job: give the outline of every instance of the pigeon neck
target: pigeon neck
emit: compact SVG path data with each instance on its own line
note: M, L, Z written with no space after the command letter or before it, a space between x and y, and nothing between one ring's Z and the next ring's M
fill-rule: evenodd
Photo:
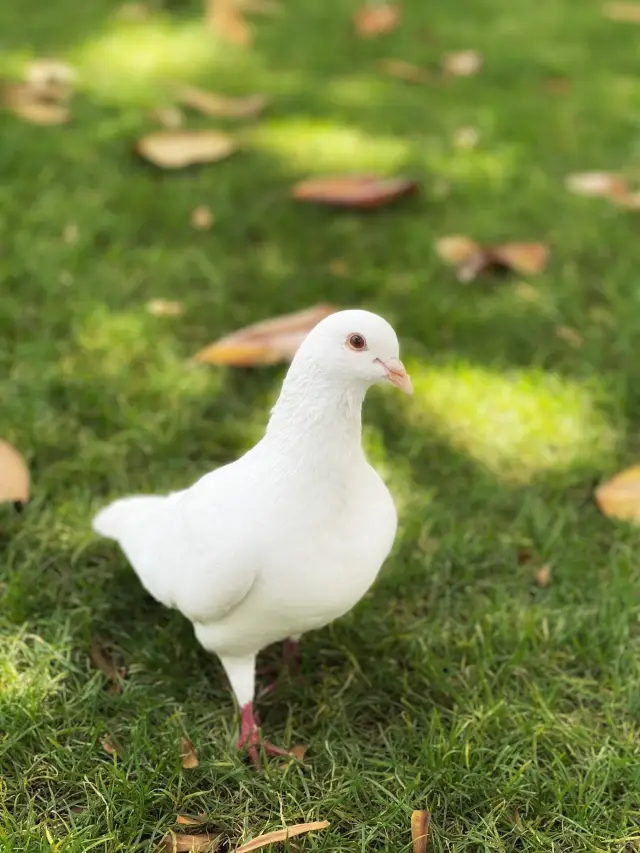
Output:
M286 377L278 400L272 411L266 434L267 441L276 441L289 453L296 448L311 445L317 456L351 453L356 448L361 451L361 413L366 387L363 383L338 381L312 364L299 365L294 362Z

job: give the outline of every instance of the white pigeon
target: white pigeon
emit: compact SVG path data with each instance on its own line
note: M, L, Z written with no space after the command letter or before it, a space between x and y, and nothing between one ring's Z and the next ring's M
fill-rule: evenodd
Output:
M263 438L238 460L208 473L188 489L164 496L138 495L117 500L98 513L93 521L94 531L118 542L147 591L165 606L177 609L193 622L197 640L220 658L240 708L241 719L238 749L246 748L256 764L259 746L272 753L284 753L262 738L253 709L256 656L266 645L286 639L296 644L301 634L324 626L349 611L369 589L391 549L397 528L397 513L386 484L366 460L361 443L361 410L367 388L376 383L389 383L412 394L411 381L400 359L397 336L386 320L365 310L350 310L333 313L311 330L292 361Z

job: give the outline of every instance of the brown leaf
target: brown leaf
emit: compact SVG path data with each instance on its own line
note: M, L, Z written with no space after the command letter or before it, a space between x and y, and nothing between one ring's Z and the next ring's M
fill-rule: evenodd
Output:
M605 516L612 518L640 523L640 465L635 465L620 473L598 487L595 491L595 499L598 506Z
M333 313L335 309L331 305L321 304L308 309L254 324L225 337L199 351L194 358L196 362L239 367L274 364L291 360L300 345L310 330L321 320Z
M26 70L26 82L34 90L46 98L57 100L67 97L71 88L75 81L76 71L67 63L57 59L36 59L29 64Z
M562 325L556 328L556 333L557 337L574 347L579 348L584 345L584 338L578 330L572 327L566 325Z
M565 187L571 192L578 195L589 197L602 197L613 198L623 196L628 192L626 181L620 176L614 173L593 171L595 172L574 173L567 176L565 180Z
M101 745L104 751L111 755L116 754L116 749L109 737L106 737L101 740Z
M30 474L23 456L8 442L0 440L0 502L26 503L29 499L30 483Z
M378 66L381 72L388 76L408 82L420 84L425 84L431 82L431 75L429 71L422 67L406 61L398 59L385 59L380 62Z
M295 200L325 204L333 206L366 209L378 208L409 194L416 192L418 188L418 182L405 178L383 178L369 175L359 176L333 176L311 179L300 182L293 187L292 196Z
M413 853L425 853L428 843L430 823L430 813L426 810L414 810L411 816L411 832L413 844Z
M456 266L459 281L470 282L482 273L508 270L525 275L533 274L541 271L546 265L549 255L549 248L545 244L535 243L509 243L484 247L462 234L438 239L435 245L436 251L442 259Z
M236 848L235 853L247 853L275 843L282 842L301 834L321 830L330 826L327 820L298 824L287 828L262 835Z
M176 818L176 824L186 826L190 826L201 825L207 822L207 816L204 814L200 814L195 816L180 814Z
M26 83L13 83L5 86L3 94L5 105L15 114L32 124L46 126L61 125L69 122L71 116L68 107L48 97L44 98L41 91Z
M289 752L291 756L299 761L303 760L308 748L307 745L302 744L298 744L293 746Z
M180 302L162 299L155 299L148 302L146 307L148 312L153 315L156 316L174 317L179 316L183 313L183 307Z
M178 834L170 832L161 840L161 848L172 853L191 853L191 851L213 851L218 847L221 841L221 836L208 833L192 834Z
M178 169L197 164L212 163L224 159L236 150L236 143L229 135L215 130L165 130L151 133L141 138L136 145L136 150L140 156L162 169Z
M474 76L482 66L483 60L481 55L477 52L473 50L464 51L444 54L442 58L442 68L445 74L449 76L460 77Z
M268 103L268 99L265 95L256 94L238 98L230 97L194 87L189 86L181 88L178 98L183 105L210 117L251 118L261 113Z
M236 0L206 0L206 11L205 15L208 28L216 35L224 40L241 47L248 47L253 42L253 31L243 15L242 4Z
M608 2L603 5L602 10L603 16L611 20L621 22L640 23L640 3L628 2Z
M151 113L151 118L155 120L165 128L174 130L182 126L184 122L184 116L181 110L175 106L166 106L155 109Z
M520 548L517 552L517 560L519 565L523 565L530 562L533 558L534 554L530 549L526 548Z
M126 676L126 668L117 666L112 656L108 650L95 639L93 639L90 654L93 665L106 676L110 683L110 693L120 693L122 689L122 681Z
M534 572L534 580L537 586L541 588L546 588L550 586L552 581L551 572L551 564L545 564Z
M192 227L198 230L209 230L214 222L214 218L210 209L205 205L199 205L192 211L190 219Z
M181 759L182 767L186 769L195 769L199 764L196 751L192 743L188 738L183 736L180 740L179 750Z
M369 2L356 11L353 19L356 32L361 38L371 38L394 30L400 22L401 16L401 10L399 5L393 3L377 2Z

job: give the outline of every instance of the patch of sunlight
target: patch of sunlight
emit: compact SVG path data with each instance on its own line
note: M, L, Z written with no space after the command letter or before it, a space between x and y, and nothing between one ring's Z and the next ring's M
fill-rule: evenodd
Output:
M159 16L137 22L111 21L100 34L76 47L67 58L77 68L80 87L109 101L134 103L156 100L158 95L170 93L170 85L192 79L206 72L215 71L217 78L229 76L238 86L246 76L253 81L259 74L261 66L256 55L248 51L241 51L212 38L201 21L179 23Z
M185 398L197 398L212 393L212 383L221 383L219 372L203 370L195 367L175 351L173 336L162 329L158 319L147 314L145 307L141 305L138 313L130 312L112 313L104 306L96 308L82 320L74 335L76 349L61 358L58 367L62 375L91 377L95 381L96 375L111 379L123 378L123 384L135 394L143 384L145 392L162 395L165 410L180 405Z
M361 171L369 169L384 173L390 173L403 166L407 160L410 152L410 146L402 140L393 137L373 136L360 129L334 122L298 118L266 122L251 130L246 137L247 145L263 150L284 160L287 165L309 172L336 171Z
M329 81L323 88L328 101L344 107L378 105L385 99L393 95L393 87L383 78L370 75L355 75L347 77L343 77Z
M539 471L562 471L581 464L601 466L612 456L616 442L616 433L597 409L591 390L583 384L535 369L514 370L499 372L463 363L430 367L414 364L410 369L416 394L407 407L410 422L431 430L488 468L500 479L524 483L530 481Z
M503 184L517 172L518 162L516 147L507 145L494 146L490 149L477 148L468 150L457 150L443 147L440 143L432 142L423 149L422 158L429 170L444 179L470 184L478 183L499 186Z
M62 653L54 648L37 635L28 634L22 630L16 633L0 635L0 711L9 714L15 713L17 705L25 712L30 713L48 697L57 691L61 675L54 672L60 669L60 662L68 664L66 651Z

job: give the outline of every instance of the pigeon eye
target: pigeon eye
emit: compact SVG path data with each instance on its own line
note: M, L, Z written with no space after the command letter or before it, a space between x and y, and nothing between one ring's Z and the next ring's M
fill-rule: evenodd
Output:
M347 343L350 349L354 350L359 351L365 350L367 345L365 338L361 335L356 333L349 336L347 340Z

